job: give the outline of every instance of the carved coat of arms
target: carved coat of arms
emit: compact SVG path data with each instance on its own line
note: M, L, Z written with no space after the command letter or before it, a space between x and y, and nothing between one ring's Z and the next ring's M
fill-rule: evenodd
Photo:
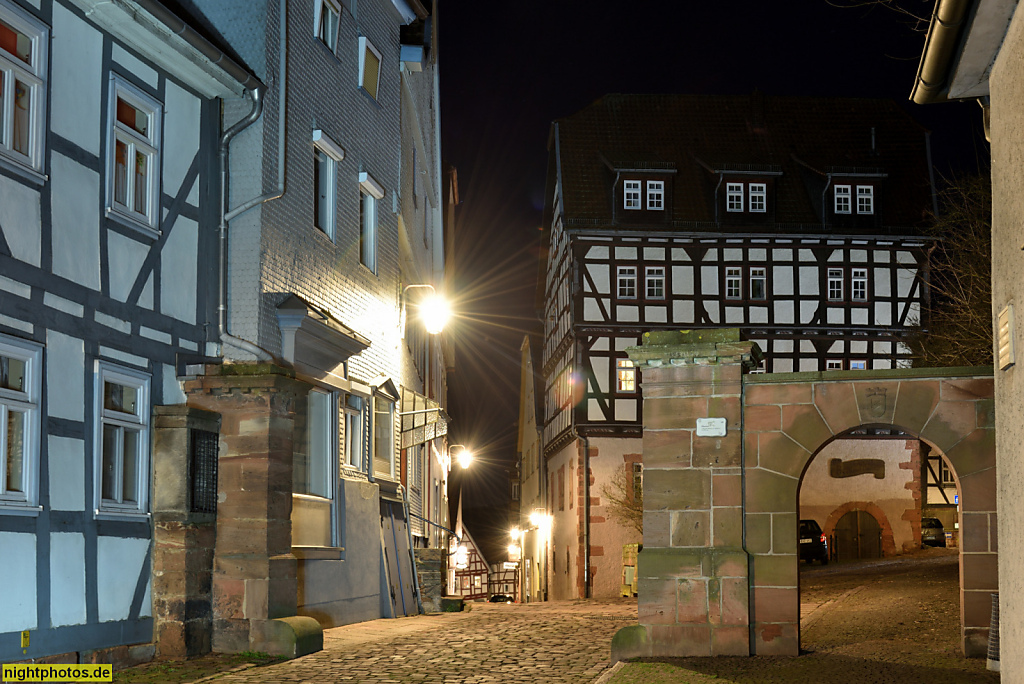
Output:
M868 413L871 417L878 418L884 416L887 406L887 388L872 388L867 390L868 406Z

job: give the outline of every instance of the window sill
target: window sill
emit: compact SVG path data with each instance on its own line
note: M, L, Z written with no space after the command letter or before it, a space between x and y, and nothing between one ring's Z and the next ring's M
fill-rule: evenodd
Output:
M4 503L0 503L0 516L8 515L11 516L34 517L38 517L42 511L42 506L35 506L23 505Z
M313 225L312 228L313 232L318 235L321 239L326 240L332 247L336 245L334 237L315 225Z
M161 235L161 231L146 223L123 213L116 208L107 207L105 210L105 217L131 229L141 235L152 240L158 239Z
M5 154L0 153L0 167L1 167L19 176L25 180L33 184L41 187L48 181L48 177L31 167L21 163Z
M141 522L148 521L151 517L149 513L108 510L100 510L98 509L94 511L94 518L98 520L126 521L129 522Z
M344 553L344 547L324 547L292 546L292 553L297 559L308 560L342 560Z

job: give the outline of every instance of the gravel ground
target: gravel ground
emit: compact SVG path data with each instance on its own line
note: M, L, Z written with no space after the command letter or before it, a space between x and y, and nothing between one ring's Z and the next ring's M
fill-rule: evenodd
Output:
M820 684L947 684L999 682L999 674L986 671L985 659L965 659L960 655L958 562L956 550L930 549L912 555L876 561L801 567L802 643L803 655L797 658L692 658L628 663L609 678L608 684L696 684L715 681L757 684L814 682Z

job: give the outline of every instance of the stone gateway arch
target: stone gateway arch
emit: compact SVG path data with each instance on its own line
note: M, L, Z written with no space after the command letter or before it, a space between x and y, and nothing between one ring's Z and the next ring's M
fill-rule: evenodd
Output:
M984 655L987 644L992 593L997 591L996 486L993 386L991 368L956 368L841 371L748 375L761 353L754 343L741 341L736 329L644 333L643 346L627 350L643 379L644 545L638 561L638 625L622 629L612 641L613 660L635 657L670 657L728 655L798 655L800 643L797 528L799 486L806 467L823 446L855 429L892 427L923 441L946 457L959 479L961 640L965 656Z

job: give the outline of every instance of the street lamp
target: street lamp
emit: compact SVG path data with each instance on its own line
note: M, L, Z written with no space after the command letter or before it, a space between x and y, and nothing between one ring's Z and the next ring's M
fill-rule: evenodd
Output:
M423 298L418 305L420 319L424 324L426 331L431 334L439 334L447 323L451 316L451 310L446 300L435 289L433 285L427 284L413 284L403 287L403 297L409 289L429 289L431 294Z
M459 464L464 471L466 469L472 464L473 458L472 452L469 448L462 444L449 445L449 453L450 455L455 448L461 448L461 450L456 458L457 458Z
M468 566L468 547L463 543L462 518L462 502L461 498L462 480L460 476L458 484L458 504L455 528L456 532L454 540L455 544L449 555L454 558L454 569L449 575L450 581L449 594L456 594L456 578L454 570L465 570ZM460 449L457 459L462 471L467 470L473 461L472 453L465 444L449 444L446 458L447 468L451 467L452 452L456 449Z

